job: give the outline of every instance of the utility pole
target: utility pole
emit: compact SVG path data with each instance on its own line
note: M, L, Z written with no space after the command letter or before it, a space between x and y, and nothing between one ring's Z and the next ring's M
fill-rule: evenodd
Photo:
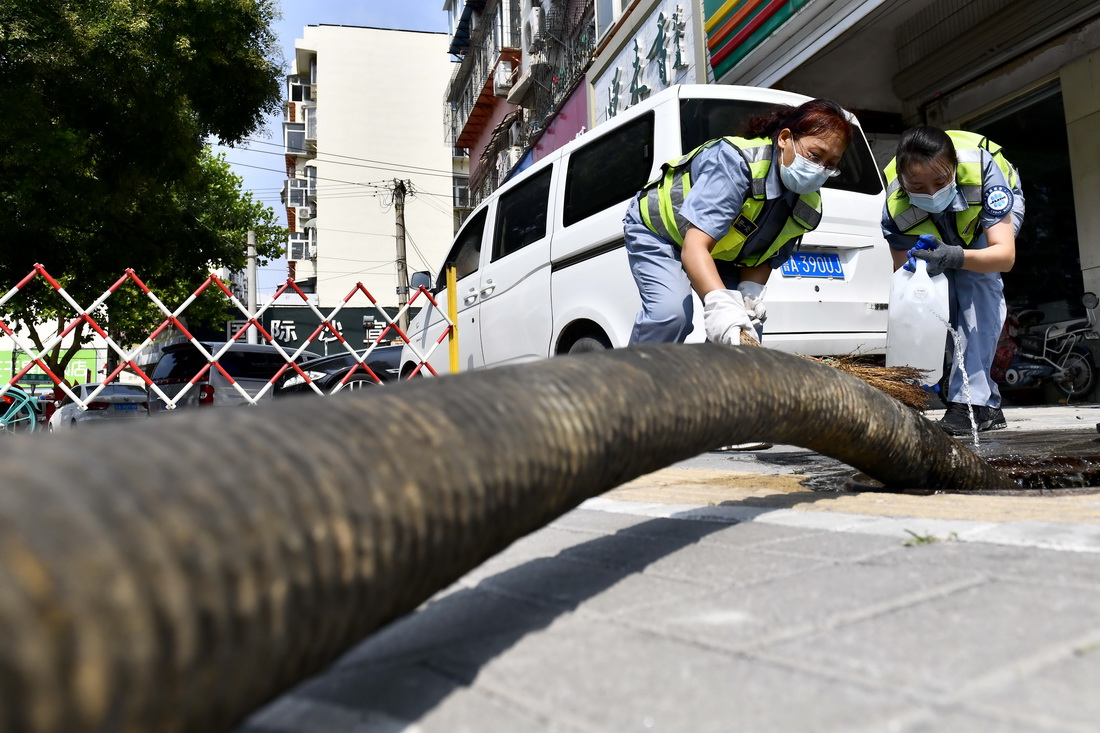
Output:
M407 192L405 181L398 179L394 179L394 205L396 216L397 274L397 291L399 308L403 309L408 301L408 278L407 273L404 210L405 197ZM398 324L402 331L406 333L408 326L408 316L402 309Z
M257 274L256 261L257 257L256 240L256 234L255 230L248 230L247 235L247 307L249 320L255 317L257 306ZM247 333L247 343L252 344L258 343L258 328L250 327Z

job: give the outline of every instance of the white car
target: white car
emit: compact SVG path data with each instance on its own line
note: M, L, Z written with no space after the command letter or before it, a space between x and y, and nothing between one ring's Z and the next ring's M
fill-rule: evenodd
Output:
M148 396L143 385L119 383L115 382L101 387L99 383L92 383L75 385L71 390L87 408L85 410L67 394L51 416L48 423L48 430L52 433L62 430L71 430L97 424L110 424L149 418Z

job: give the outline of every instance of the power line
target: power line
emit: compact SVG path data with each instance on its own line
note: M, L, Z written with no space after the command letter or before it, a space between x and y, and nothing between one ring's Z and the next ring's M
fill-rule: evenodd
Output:
M346 181L338 179L333 179L325 177L316 177L315 180L322 181L328 181L342 184L346 184L350 186L357 186L379 188L375 184ZM225 161L232 165L272 172L286 174L286 168L276 169L231 161ZM295 179L298 180L306 180L304 179Z
M394 170L403 169L428 175L447 177L453 177L453 171L445 171L419 166L414 166L339 154L318 151L316 155L319 162L328 162L336 164L367 168L387 170ZM253 138L245 138L246 142L278 147L281 151L285 151L285 146L280 143L274 143ZM342 158L376 165L369 165L349 164L334 160L321 160L321 156L327 156L331 158ZM254 152L265 154L284 156L285 152L254 150L250 148Z

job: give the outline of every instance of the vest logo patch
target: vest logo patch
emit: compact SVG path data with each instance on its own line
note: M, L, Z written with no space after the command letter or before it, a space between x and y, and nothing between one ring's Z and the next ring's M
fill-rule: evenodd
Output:
M1013 195L1011 190L1004 186L997 185L990 188L985 192L983 206L986 212L995 216L1002 216L1008 213L1012 206L1013 202Z
M731 224L731 229L736 231L743 235L746 238L752 235L758 228L756 224L749 219L743 214L739 214Z

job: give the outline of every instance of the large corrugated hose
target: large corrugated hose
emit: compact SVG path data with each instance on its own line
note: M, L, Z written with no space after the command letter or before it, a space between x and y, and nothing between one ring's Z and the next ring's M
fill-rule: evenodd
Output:
M209 732L227 729L274 696L322 667L366 635L408 612L494 554L584 501L633 478L725 444L755 440L800 445L839 459L892 486L974 490L1011 488L1011 483L929 421L851 376L804 358L766 350L701 345L652 346L589 354L381 388L364 395L281 400L258 408L163 417L141 429L89 431L63 439L11 438L0 466L0 728L8 732L151 731Z

